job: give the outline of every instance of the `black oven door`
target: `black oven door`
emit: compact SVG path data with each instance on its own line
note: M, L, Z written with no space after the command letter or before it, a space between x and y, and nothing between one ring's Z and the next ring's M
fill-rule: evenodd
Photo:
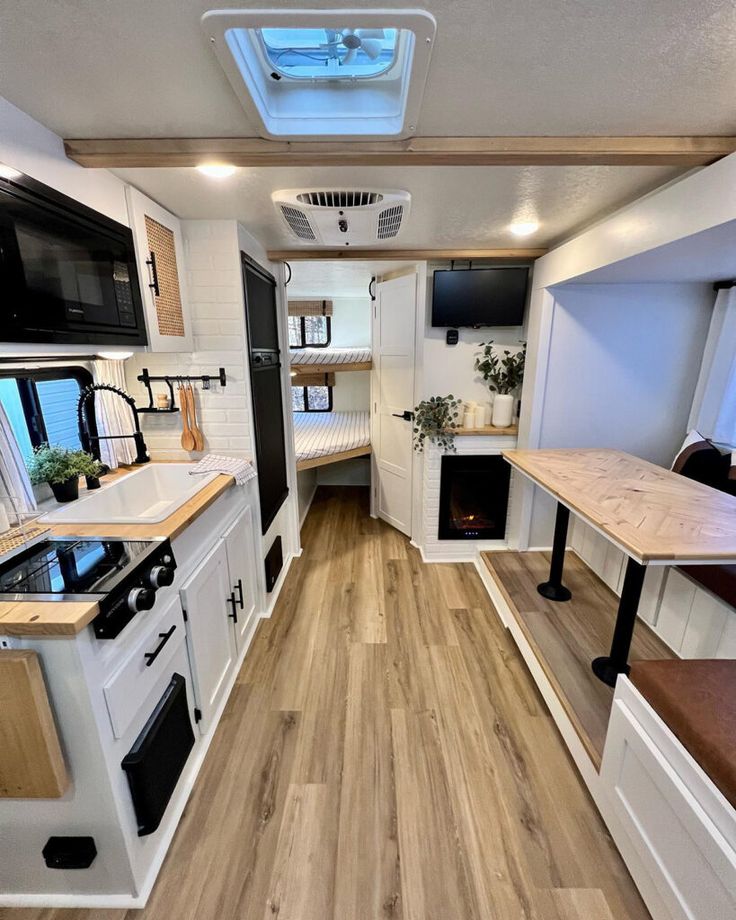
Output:
M0 340L10 342L105 344L146 344L142 306L130 230L31 180L19 184L0 181Z

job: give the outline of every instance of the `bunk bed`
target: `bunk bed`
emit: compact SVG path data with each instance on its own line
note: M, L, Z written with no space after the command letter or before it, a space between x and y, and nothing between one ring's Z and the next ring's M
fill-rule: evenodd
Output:
M301 471L357 457L369 455L371 451L370 440L370 423L368 410L340 412L295 412L293 416L297 466L297 470Z
M291 370L295 375L334 372L367 371L372 369L372 362L371 349L367 347L334 348L330 347L308 348L292 349L290 353Z

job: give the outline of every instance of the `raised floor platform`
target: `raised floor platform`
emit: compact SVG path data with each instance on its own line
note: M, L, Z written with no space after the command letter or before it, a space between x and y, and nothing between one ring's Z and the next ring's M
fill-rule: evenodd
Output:
M596 678L591 669L591 659L608 652L616 618L618 598L574 552L566 553L564 582L572 591L572 599L564 603L549 602L538 593L537 585L547 579L549 571L549 553L504 551L480 554L484 563L544 672L596 769L600 766L614 691ZM675 658L674 654L641 618L637 623L629 660Z

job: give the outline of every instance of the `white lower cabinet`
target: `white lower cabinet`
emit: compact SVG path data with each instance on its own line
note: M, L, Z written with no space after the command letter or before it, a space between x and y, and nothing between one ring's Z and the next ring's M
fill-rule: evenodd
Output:
M181 597L187 620L187 641L197 703L200 713L199 722L200 732L205 733L228 685L228 677L236 659L236 647L229 600L231 590L226 549L224 542L220 540L181 588Z
M256 620L255 544L251 509L247 506L221 536L213 548L181 588L181 597L187 620L187 639L198 709L200 732L205 733L228 685L228 679L241 651L251 638Z
M238 651L248 642L253 629L256 605L255 546L254 542L251 510L249 506L244 511L227 530L223 537L226 548L232 593L235 600L234 610L235 614L235 635Z
M619 677L606 740L600 776L604 792L604 817L655 920L732 920L736 915L736 812L629 681Z

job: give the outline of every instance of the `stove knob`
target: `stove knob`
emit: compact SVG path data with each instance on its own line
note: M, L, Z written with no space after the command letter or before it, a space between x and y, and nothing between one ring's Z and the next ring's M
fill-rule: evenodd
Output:
M138 587L132 589L128 595L127 603L131 612L135 613L146 610L150 610L154 606L155 600L155 591L146 588Z
M152 568L148 574L147 581L151 588L156 589L162 587L170 586L173 582L174 578L174 572L172 568L162 565L157 565Z

